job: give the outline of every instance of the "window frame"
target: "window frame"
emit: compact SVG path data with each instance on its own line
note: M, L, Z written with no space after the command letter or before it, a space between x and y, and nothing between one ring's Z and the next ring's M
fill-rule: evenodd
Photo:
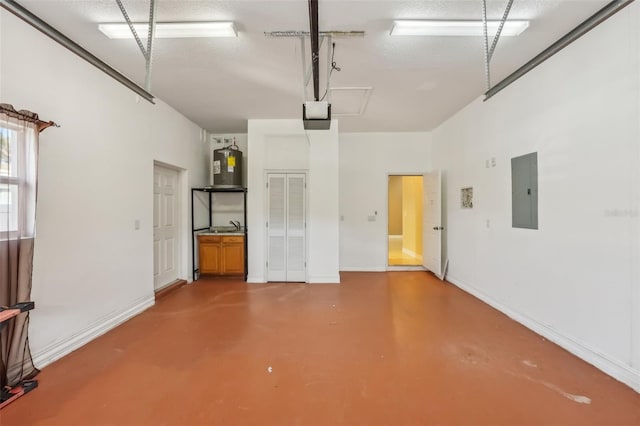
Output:
M8 132L16 141L15 148L15 153L17 156L17 161L11 165L11 157L8 164L15 167L15 175L0 175L0 186L5 186L10 188L14 185L17 189L17 199L10 206L16 209L16 229L11 229L4 231L0 231L0 241L15 240L22 237L25 229L25 220L26 208L23 204L20 194L24 191L29 190L25 175L20 177L20 170L26 170L26 152L24 144L17 143L23 134L24 129L10 122L4 121L0 123L0 133ZM8 153L12 154L10 148ZM10 169L12 173L14 170Z

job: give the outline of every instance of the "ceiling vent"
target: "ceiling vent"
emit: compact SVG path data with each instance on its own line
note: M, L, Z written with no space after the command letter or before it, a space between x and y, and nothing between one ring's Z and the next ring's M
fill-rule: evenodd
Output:
M332 115L336 117L360 116L364 114L368 105L373 89L373 87L330 87L328 97L330 100L332 107Z

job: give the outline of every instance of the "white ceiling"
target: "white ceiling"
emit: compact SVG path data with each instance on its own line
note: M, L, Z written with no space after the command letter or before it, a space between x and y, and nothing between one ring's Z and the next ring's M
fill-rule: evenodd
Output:
M247 119L301 118L302 90L302 64L299 39L266 38L263 32L286 30L308 31L308 0L264 1L232 0L220 1L158 0L157 21L234 20L238 31L238 38L200 39L160 39L156 41L151 92L204 128L217 133L246 132ZM483 45L482 37L389 37L393 19L481 19L482 0L399 1L355 1L319 0L319 24L321 31L340 30L364 30L365 38L336 38L335 60L342 71L333 73L331 86L373 86L373 91L365 115L340 118L340 131L430 131L485 91ZM40 0L17 0L24 6L108 63L143 86L145 75L144 59L134 40L110 40L97 30L97 23L124 21L115 0ZM607 0L515 0L510 18L531 20L530 27L521 36L501 38L492 62L492 82L496 83L606 4ZM148 19L149 0L123 0L132 19L143 22ZM500 19L507 2L490 0L488 8L489 19ZM321 54L321 73L326 70L326 54Z

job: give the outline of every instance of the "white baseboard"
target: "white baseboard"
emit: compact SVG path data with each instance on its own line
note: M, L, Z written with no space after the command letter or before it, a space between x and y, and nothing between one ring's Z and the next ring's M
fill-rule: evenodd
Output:
M386 268L386 271L391 271L389 272L396 271L427 271L427 270L424 266L420 265L391 265Z
M311 284L323 284L327 283L334 284L340 284L340 279L339 275L337 276L321 276L309 277L307 282ZM264 284L268 282L265 279L261 277L247 277L247 283L254 284Z
M423 256L418 254L415 252L409 249L405 248L402 249L403 254L404 254L413 258L417 260L421 261L423 260Z
M310 276L309 279L309 284L339 284L340 282L340 276L338 275L336 276Z
M189 283L189 281L185 279L179 278L175 280L167 283L157 288L154 288L154 292L156 293L177 283L178 282L183 281L187 281L185 282Z
M512 319L533 331L558 345L619 381L629 386L636 391L640 393L640 372L618 360L613 359L601 353L587 345L577 341L572 338L525 315L508 308L480 291L472 287L449 275L446 280L508 316Z
M112 313L95 322L87 328L63 340L50 345L37 352L32 355L35 366L40 369L67 355L98 337L102 335L151 307L155 304L155 297L152 295L139 299L126 308Z
M372 266L370 267L340 267L340 272L384 272L386 271L386 267Z

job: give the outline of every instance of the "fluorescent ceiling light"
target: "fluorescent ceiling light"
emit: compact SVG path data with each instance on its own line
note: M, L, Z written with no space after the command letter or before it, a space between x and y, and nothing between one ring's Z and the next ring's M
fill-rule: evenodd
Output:
M156 23L155 34L155 38L186 38L209 37L236 37L237 35L234 27L234 23L229 21L220 22L170 22ZM129 27L126 23L103 23L98 26L99 30L111 39L116 39L133 38L133 35ZM140 38L147 38L148 34L148 23L134 23L133 25Z
M484 36L483 21L466 21L462 20L456 21L432 20L396 20L391 31L391 36ZM522 33L529 25L529 21L520 20L518 21L506 21L501 34L503 36L516 36ZM495 35L500 24L500 21L487 21L488 34L491 36Z

